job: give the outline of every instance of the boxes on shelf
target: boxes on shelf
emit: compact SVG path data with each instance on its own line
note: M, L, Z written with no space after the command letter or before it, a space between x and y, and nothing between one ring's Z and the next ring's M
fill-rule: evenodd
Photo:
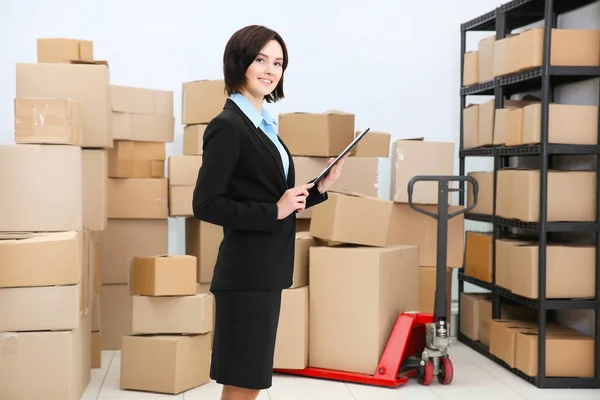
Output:
M482 83L490 81L494 79L494 51L496 38L496 34L483 39L478 42L478 79L479 83Z
M581 144L594 145L598 144L598 107L594 106L559 104L549 104L548 143L555 144ZM515 135L515 137L510 140L510 144L518 145L525 144L539 144L541 141L541 103L526 106L523 110L523 121L522 136Z
M477 205L469 212L474 214L491 215L493 214L493 202L494 194L493 190L494 186L494 172L469 172L467 175L474 178L478 184L478 192ZM469 183L465 183L465 187L467 191L467 206L472 205L474 201L473 186Z
M468 231L466 234L465 259L464 270L465 275L472 277L484 282L491 283L492 281L492 252L493 238L492 233Z
M463 56L464 67L463 72L463 86L468 86L476 84L480 82L479 75L479 51L468 51Z

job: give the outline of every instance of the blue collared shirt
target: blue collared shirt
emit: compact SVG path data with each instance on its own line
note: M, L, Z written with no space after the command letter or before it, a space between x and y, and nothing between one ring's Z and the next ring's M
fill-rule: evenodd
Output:
M261 129L272 141L280 153L286 178L288 177L289 163L289 156L285 149L279 140L276 128L278 125L276 121L263 106L262 113L259 113L252 105L246 97L239 93L233 93L230 97L252 122L256 127Z

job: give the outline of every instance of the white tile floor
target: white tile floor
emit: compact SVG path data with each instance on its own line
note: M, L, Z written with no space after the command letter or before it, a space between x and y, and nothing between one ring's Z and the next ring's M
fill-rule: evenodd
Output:
M273 387L261 393L258 400L400 400L404 399L417 400L500 400L505 399L528 400L600 400L600 390L540 390L495 364L459 342L454 342L451 351L455 372L453 383L447 387L435 383L428 387L422 387L413 379L409 384L395 389L390 389L290 376L275 375ZM82 399L100 399L104 400L129 399L157 400L161 399L206 400L219 400L221 387L213 382L191 390L177 396L172 396L131 391L120 391L119 386L120 362L120 351L104 351L102 355L102 369L93 369L91 382Z

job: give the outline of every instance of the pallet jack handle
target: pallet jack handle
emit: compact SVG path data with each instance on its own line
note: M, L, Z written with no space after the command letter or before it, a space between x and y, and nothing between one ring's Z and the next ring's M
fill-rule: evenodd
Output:
M449 334L447 325L446 279L447 257L448 227L448 223L449 219L453 218L474 208L477 204L478 192L478 183L472 176L415 176L408 182L408 198L409 206L416 211L431 217L437 220L437 248L436 271L436 284L434 310L434 319L436 326L436 331L444 337ZM438 212L437 214L416 206L412 201L414 185L420 181L438 182ZM464 189L457 189L448 187L450 182L471 182L474 200L472 204L467 207L450 214L449 209L448 200L450 192L464 192Z

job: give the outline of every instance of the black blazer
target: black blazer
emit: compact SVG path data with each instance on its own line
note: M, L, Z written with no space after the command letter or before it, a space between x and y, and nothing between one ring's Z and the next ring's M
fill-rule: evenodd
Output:
M222 112L209 123L203 137L203 159L193 196L193 212L197 219L222 226L224 237L220 245L210 290L286 289L292 285L295 244L296 218L295 212L283 220L277 220L277 203L286 190L296 185L294 164L288 148L284 145L290 161L288 176L286 181L280 153L269 137L252 123L239 107L231 99L227 99ZM327 193L321 195L315 186L309 192L306 209L327 200Z

